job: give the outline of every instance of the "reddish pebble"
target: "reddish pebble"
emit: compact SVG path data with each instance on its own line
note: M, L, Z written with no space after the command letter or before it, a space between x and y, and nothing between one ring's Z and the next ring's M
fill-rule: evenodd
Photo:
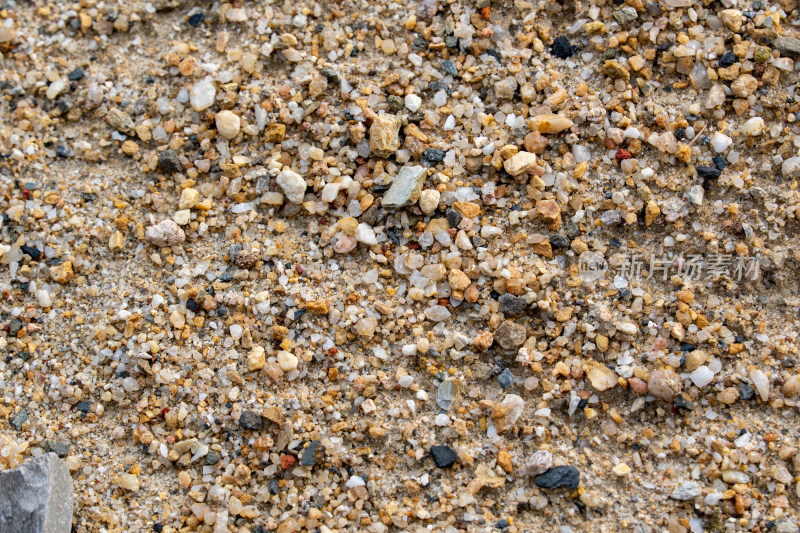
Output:
M488 20L490 19L491 12L491 8L487 6L481 9L481 15L483 19Z
M647 383L640 379L635 377L631 377L633 378L628 379L628 383L633 391L637 394L642 395L646 394L648 388Z
M624 149L620 149L616 152L615 157L619 160L623 160L632 158L632 156L630 152Z
M296 460L294 456L290 455L286 455L282 458L281 463L281 467L285 470L292 468L295 463Z

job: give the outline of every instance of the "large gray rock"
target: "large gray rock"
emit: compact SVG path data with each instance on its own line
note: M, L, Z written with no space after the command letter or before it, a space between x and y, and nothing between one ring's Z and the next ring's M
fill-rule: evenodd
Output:
M0 472L0 533L67 533L71 532L73 505L72 482L69 471L65 463L59 459L55 453L46 453L13 469Z

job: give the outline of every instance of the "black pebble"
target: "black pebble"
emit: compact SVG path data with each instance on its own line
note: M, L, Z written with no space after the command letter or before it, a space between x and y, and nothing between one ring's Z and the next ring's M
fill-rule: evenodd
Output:
M461 214L456 210L452 208L448 208L446 211L446 217L449 224L451 228L456 228L463 218Z
M91 409L91 403L88 401L80 401L76 406L77 410L81 411L83 413L88 413Z
M192 312L196 312L198 308L198 304L197 301L190 297L187 301L186 305L187 309L191 310Z
M539 487L550 489L565 487L569 489L575 489L579 486L580 480L580 473L578 469L572 466L564 465L551 468L542 474L535 477L535 484Z
M157 533L161 533L163 529L163 525L159 523L155 523L154 525L153 523L153 531L155 531Z
M549 242L553 248L568 248L570 245L570 240L567 236L559 234L552 234L549 238Z
M712 160L716 168L720 171L724 170L725 167L727 163L726 159L724 157L717 155L712 158Z
M214 450L209 450L208 454L206 455L205 460L206 464L211 465L218 463L221 458L221 457L218 451Z
M199 11L189 15L187 20L190 25L194 27L197 27L204 22L205 16L204 12Z
M431 162L436 163L441 162L445 156L445 152L442 150L434 148L427 148L423 154L423 158Z
M506 293L499 297L499 311L508 315L516 315L525 311L528 305L526 301L523 298Z
M703 179L710 180L718 179L722 172L718 168L700 165L696 167L697 175Z
M269 492L273 495L277 495L279 492L279 486L277 481L273 479L273 480L270 481L269 486Z
M239 421L241 428L253 430L260 429L262 425L262 417L256 413L250 410L246 410L242 412Z
M674 406L681 409L692 410L694 406L693 402L683 393L675 398L674 402Z
M158 155L158 165L165 171L171 173L183 172L183 166L180 161L177 154L174 150L165 150Z
M23 254L30 256L34 260L38 260L41 256L41 251L36 248L31 246L23 245L20 248Z
M555 57L561 59L566 59L578 52L578 46L572 46L567 38L562 36L555 39L550 49L550 53Z
M431 455L437 467L442 468L446 468L450 467L454 464L456 457L456 452L450 446L432 446L430 450Z
M738 61L737 57L732 51L727 51L721 55L718 61L718 67L725 68L729 67Z
M67 456L69 453L69 447L68 445L53 439L46 439L44 445L44 450L47 452L52 452L62 458Z
M82 68L78 67L75 68L75 69L68 73L68 79L72 81L76 81L81 80L84 76L85 74Z

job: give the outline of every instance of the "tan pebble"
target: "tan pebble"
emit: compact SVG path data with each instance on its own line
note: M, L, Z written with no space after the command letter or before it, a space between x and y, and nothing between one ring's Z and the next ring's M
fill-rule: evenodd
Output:
M190 475L185 471L181 471L178 475L178 481L181 487L185 489L189 487L191 484L191 480L192 482Z

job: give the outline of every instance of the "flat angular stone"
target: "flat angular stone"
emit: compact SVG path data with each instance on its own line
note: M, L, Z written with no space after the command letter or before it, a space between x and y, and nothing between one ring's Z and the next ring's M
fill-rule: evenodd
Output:
M71 532L73 505L72 482L68 467L53 453L46 453L39 457L32 459L16 468L0 473L0 533L67 533Z
M398 116L387 114L379 114L373 120L369 133L369 145L371 152L380 157L388 157L396 152L399 148L400 142L399 137L399 133L402 121Z
M398 208L413 203L419 198L426 175L425 169L421 166L404 166L393 180L390 188L383 197L382 202L382 207L393 208Z
M535 478L535 484L539 487L552 489L564 487L570 489L575 489L579 486L580 480L580 473L577 468L567 465L552 467Z
M505 161L504 162L504 167L507 173L514 177L518 176L533 169L536 163L536 155L533 153L524 151L520 151L515 155Z

